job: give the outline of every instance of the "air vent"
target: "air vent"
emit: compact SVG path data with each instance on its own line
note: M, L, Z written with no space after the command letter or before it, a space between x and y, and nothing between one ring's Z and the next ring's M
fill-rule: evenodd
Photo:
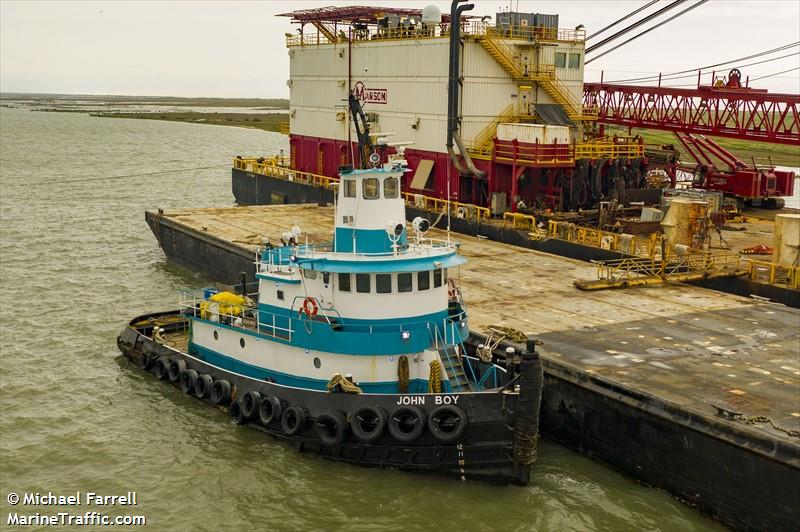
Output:
M344 216L343 217L343 224L352 224L354 220L354 217L351 215L346 215Z

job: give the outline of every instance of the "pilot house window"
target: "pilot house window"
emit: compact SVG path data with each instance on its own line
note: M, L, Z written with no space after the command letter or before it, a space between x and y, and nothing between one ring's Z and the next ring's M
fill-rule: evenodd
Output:
M418 286L418 290L428 290L430 287L430 271L426 270L427 271L422 271L418 272L417 276L418 276L417 282Z
M434 288L441 287L442 285L442 271L441 269L437 269L433 271L434 287Z
M347 179L343 181L344 185L344 197L356 198L356 181L351 179Z
M376 178L365 178L362 182L363 195L364 199L378 199L380 194L379 191L379 180Z
M398 179L394 177L389 177L384 179L384 197L388 199L395 199L399 197L399 192Z

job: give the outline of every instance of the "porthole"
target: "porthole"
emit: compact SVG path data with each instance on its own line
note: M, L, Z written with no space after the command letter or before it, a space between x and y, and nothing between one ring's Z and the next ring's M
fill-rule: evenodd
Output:
M241 348L243 348L245 347L245 342L244 338L240 338L240 343L239 341Z
M319 369L321 366L321 361L319 357L315 357L313 361L315 368Z
M217 340L219 339L219 335L217 330L213 331L213 336L215 340Z

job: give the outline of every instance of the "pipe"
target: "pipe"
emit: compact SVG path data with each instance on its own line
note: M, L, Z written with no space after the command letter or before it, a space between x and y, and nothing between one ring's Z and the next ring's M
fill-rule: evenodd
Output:
M451 4L450 21L450 46L448 92L448 102L447 135L446 144L448 153L454 166L460 174L469 174L479 178L485 177L485 173L476 168L461 140L458 132L459 128L458 117L459 92L460 84L459 78L460 68L460 22L462 13L474 9L474 4L457 5L466 0L453 0ZM454 139L467 168L462 165L453 149Z

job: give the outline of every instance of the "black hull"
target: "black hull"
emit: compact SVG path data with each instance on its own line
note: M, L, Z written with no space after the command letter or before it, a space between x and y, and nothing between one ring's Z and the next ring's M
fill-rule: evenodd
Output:
M330 393L284 386L247 377L210 364L187 353L154 341L150 336L151 330L143 323L167 316L179 318L180 314L176 311L137 317L120 334L117 341L119 349L131 362L144 369L145 356L151 361L161 357L184 360L187 368L210 376L215 380L227 380L231 386L231 400L244 397L247 392L257 391L264 397L278 397L285 412L288 407L300 407L305 413L305 423L297 434L287 434L279 421L264 425L255 412L254 418L241 422L292 444L302 452L312 453L331 460L364 466L427 472L458 478L508 484L526 485L529 481L531 466L535 459L538 436L538 420L542 381L541 366L537 357L528 377L523 374L515 383L527 382L525 394L509 389L498 389L482 392L402 395L396 394L362 394ZM355 411L364 406L380 407L391 416L395 410L408 403L424 412L426 420L432 411L454 396L469 420L465 431L456 441L445 443L436 438L427 427L418 438L410 442L399 442L386 430L376 439L368 443L357 440L349 429L343 442L336 444L324 444L315 430L315 420L324 412L340 412L350 421ZM159 325L169 333L169 329L186 326L177 321ZM173 385L180 387L177 380Z

